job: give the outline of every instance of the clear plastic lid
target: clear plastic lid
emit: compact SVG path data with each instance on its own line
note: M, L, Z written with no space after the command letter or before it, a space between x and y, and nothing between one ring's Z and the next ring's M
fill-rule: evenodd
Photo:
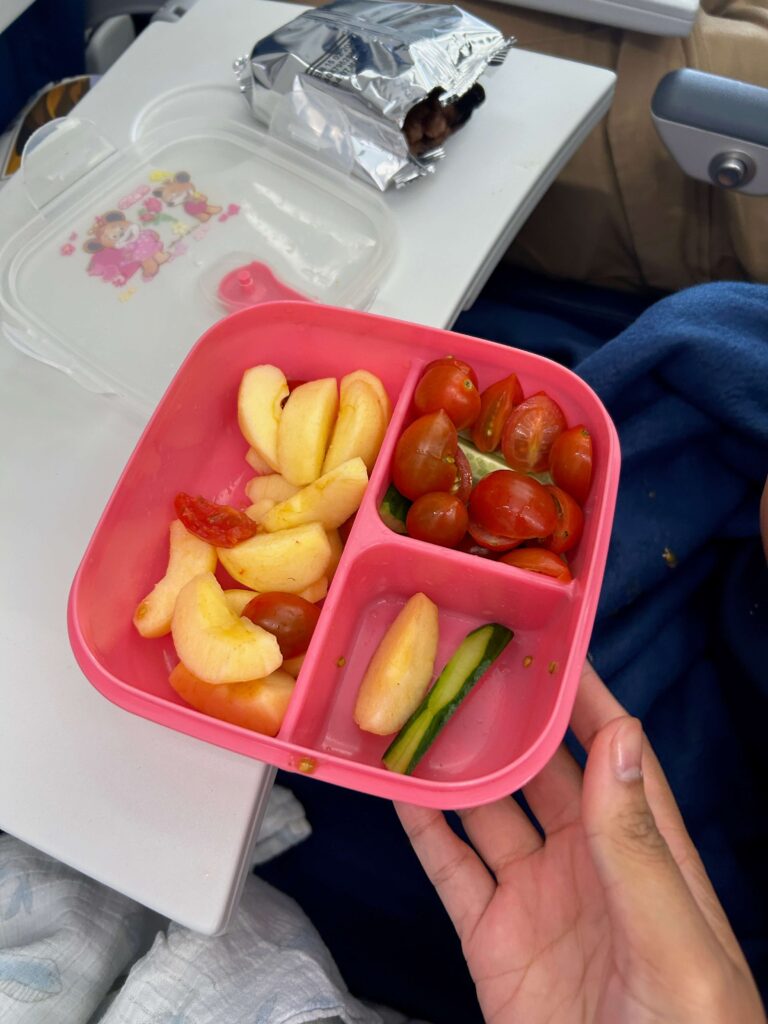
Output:
M120 395L146 412L154 406L184 356L204 330L228 312L219 295L220 281L238 267L260 260L287 287L312 300L364 310L370 304L394 254L394 229L387 208L372 192L264 135L259 129L218 122L211 118L178 121L149 132L128 149L117 151L90 123L70 118L38 140L23 162L24 185L39 214L0 248L0 301L4 332L10 341L31 356L70 373L87 388Z

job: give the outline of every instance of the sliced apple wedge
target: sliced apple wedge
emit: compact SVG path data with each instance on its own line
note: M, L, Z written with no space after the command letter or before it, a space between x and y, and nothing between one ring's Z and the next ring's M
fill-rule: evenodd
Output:
M357 380L363 381L372 387L375 392L380 403L387 423L388 424L392 414L392 405L388 394L381 380L371 372L364 369L358 369L346 375L341 379L340 386L340 391L343 391L344 387Z
M245 508L245 514L257 524L261 524L266 514L278 503L270 498L262 498Z
M282 414L282 404L289 393L287 381L282 371L278 368L269 364L262 364L249 369L244 373L239 387L237 404L239 425L244 437L261 458L275 471L279 470L277 446L278 427Z
M300 593L326 573L331 557L331 547L326 532L319 523L312 523L273 533L259 534L231 548L218 548L219 561L234 580L258 592L274 591L292 593Z
M264 678L228 684L212 685L195 676L184 664L180 663L170 672L169 684L183 700L197 710L212 717L270 736L275 736L281 725L295 685L295 676L279 669Z
M296 679L303 664L306 656L306 654L301 654L289 659L286 659L283 663L282 670L286 672Z
M338 386L335 378L325 378L301 384L292 391L280 417L277 436L277 456L279 463L279 471L290 483L303 486L317 479L321 473L330 435L336 419L338 408Z
M327 473L353 457L361 457L370 473L384 438L388 421L376 392L366 380L345 378L341 384L339 412L323 465L323 473Z
M223 590L212 573L208 572L197 576L184 586L177 597L172 622L172 635L177 654L192 673L207 683L218 684L231 683L263 678L280 667L283 659L276 638L270 633L246 619L241 618L230 609Z
M353 716L356 723L363 730L379 735L388 735L398 731L421 703L431 681L439 638L438 608L423 592L410 597L385 634L369 664L359 688Z
M333 578L343 553L343 543L340 535L337 529L326 530L331 549L331 559L327 571L327 575L329 583Z
M200 573L211 572L216 568L217 557L215 548L190 533L178 519L170 523L169 559L165 575L139 604L133 616L134 626L143 637L153 638L169 634L176 599L183 586Z
M251 447L247 450L245 457L246 461L256 473L268 475L274 472L272 467L255 448Z
M320 523L325 530L336 529L358 509L368 482L368 475L364 462L359 456L343 463L300 490L292 497L275 505L263 518L260 524L269 534L306 523Z
M328 576L324 575L304 589L299 595L307 601L314 604L324 599L327 594L328 588Z
M272 474L256 476L245 485L245 492L251 502L255 503L264 498L270 498L276 503L291 497L300 489L297 485L290 483L280 474L272 473Z

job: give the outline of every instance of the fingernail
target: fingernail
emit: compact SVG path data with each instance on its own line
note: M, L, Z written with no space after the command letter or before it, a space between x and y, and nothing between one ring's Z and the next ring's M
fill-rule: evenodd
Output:
M612 740L612 765L615 776L620 782L629 782L636 781L642 778L642 761L643 733L641 724L638 719L630 718L620 726Z

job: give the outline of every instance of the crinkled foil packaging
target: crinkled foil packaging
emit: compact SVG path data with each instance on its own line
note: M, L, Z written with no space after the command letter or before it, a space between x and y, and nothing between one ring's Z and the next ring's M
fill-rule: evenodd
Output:
M443 140L464 123L485 95L478 80L489 69L502 63L513 43L492 26L455 6L397 2L393 0L339 0L326 6L307 11L255 45L251 54L235 61L235 72L253 113L277 137L312 152L320 160L385 190L432 172L444 153Z

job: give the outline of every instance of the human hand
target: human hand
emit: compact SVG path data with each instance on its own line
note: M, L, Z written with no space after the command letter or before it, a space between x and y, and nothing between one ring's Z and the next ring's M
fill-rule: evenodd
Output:
M395 807L422 864L456 927L487 1024L571 1024L575 1022L697 1024L765 1024L761 1001L748 966L685 826L667 781L638 721L628 716L589 665L585 666L570 725L589 756L584 775L564 746L522 792L546 835L544 841L512 798L459 813L476 852L452 831L441 812L402 804Z

